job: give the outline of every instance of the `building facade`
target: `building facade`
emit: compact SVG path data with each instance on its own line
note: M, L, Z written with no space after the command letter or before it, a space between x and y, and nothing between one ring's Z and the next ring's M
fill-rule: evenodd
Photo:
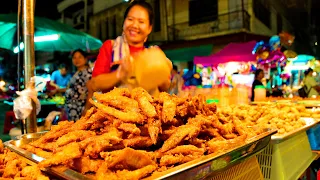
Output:
M253 40L266 40L271 36L283 31L293 32L294 29L288 20L289 12L289 8L293 6L301 6L301 4L297 4L298 0L202 0L147 0L154 6L155 15L153 31L148 40L150 43L160 45L162 49L167 50L186 48L190 48L210 44L213 48L209 54L217 52L227 44L231 42L243 42ZM92 13L87 18L87 32L103 41L115 38L122 33L123 16L128 3L123 0L92 0ZM191 61L196 54L190 54L188 59L181 61ZM67 1L85 1L83 0L64 0ZM198 50L189 49L190 52ZM179 52L186 53L180 50Z

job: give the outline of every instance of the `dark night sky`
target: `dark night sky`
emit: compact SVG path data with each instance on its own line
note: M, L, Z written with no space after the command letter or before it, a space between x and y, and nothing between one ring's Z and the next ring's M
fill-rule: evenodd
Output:
M44 17L56 20L56 18L57 20L60 16L57 10L57 4L63 0L35 0L36 4L35 13L36 16ZM2 3L0 7L0 14L12 13L16 13L17 12L18 4L18 0L7 0L6 3Z

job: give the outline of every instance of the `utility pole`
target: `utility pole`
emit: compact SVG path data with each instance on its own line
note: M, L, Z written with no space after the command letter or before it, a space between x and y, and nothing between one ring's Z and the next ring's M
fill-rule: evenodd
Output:
M30 88L35 88L35 84L31 81L31 77L33 77L35 73L34 74L35 68L35 62L34 41L34 16L35 0L23 0L23 27L24 53L24 76L25 88L29 87ZM37 132L36 110L36 106L34 102L32 100L32 111L26 121L27 131L27 133L32 133Z

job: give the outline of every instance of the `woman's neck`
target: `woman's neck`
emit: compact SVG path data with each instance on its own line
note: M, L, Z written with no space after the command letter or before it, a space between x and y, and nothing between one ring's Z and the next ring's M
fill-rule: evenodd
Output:
M86 67L86 65L83 65L85 66L77 67L77 71L81 71L85 69Z
M128 42L129 46L130 46L134 47L139 48L144 46L144 43L132 43Z

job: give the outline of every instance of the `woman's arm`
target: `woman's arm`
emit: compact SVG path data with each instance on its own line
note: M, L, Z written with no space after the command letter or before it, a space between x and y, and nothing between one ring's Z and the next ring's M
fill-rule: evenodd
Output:
M117 71L116 71L109 73L101 74L92 78L87 84L87 88L92 90L93 91L105 91L110 89L114 87L120 80L118 76L117 75ZM89 86L91 87L88 87Z

